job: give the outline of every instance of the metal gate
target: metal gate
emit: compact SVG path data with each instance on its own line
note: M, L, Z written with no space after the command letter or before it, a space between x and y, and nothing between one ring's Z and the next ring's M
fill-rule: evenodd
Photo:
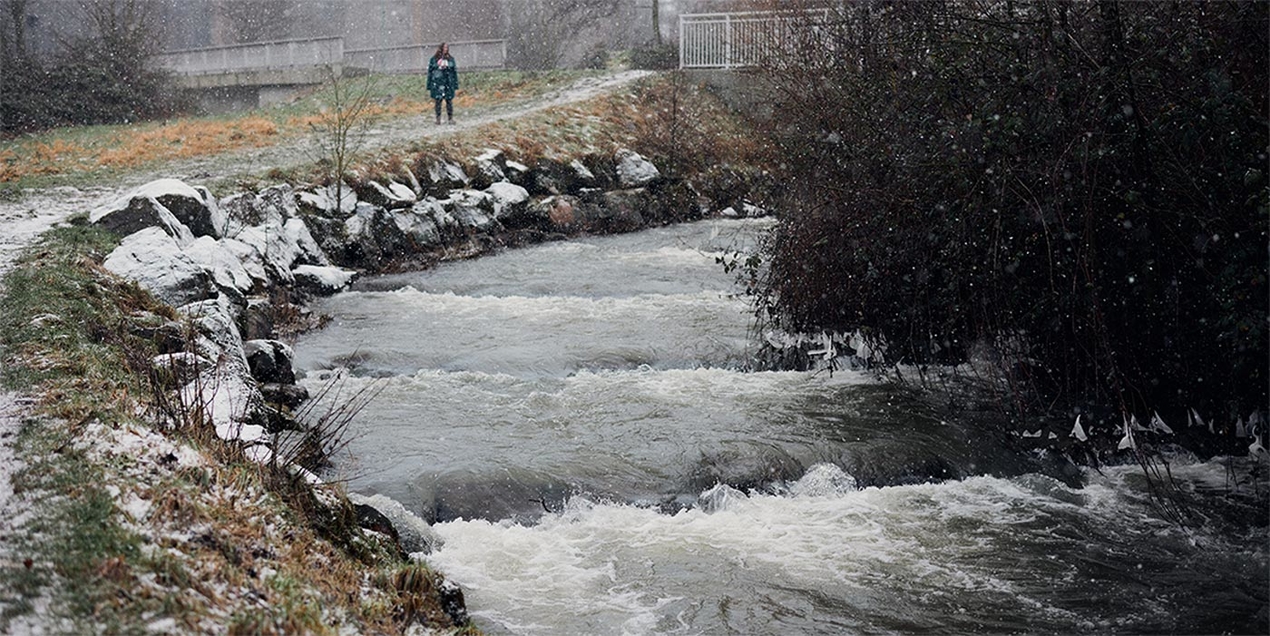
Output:
M804 11L683 14L679 16L680 52L680 68L728 69L760 65L784 43L794 41L805 42L810 32L820 28L829 18L829 9Z

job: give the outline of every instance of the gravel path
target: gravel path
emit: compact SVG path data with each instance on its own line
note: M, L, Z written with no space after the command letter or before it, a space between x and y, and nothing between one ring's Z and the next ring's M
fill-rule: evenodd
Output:
M77 213L86 212L111 201L136 186L160 177L174 177L197 185L210 180L260 172L272 167L286 168L313 161L313 139L302 137L283 145L173 162L125 175L113 186L88 188L60 187L24 192L19 201L0 201L0 277L10 269L19 252L45 230ZM363 144L364 150L372 150L423 138L444 136L493 122L517 118L553 107L586 100L621 87L649 74L644 71L625 71L582 79L569 86L532 100L478 111L469 118L458 112L455 125L436 126L431 112L385 122L369 131ZM0 567L19 566L23 557L14 553L13 538L19 535L29 507L20 496L14 495L11 478L22 466L12 446L31 398L0 389ZM45 631L38 622L37 611L7 626L0 618L0 632L15 634L39 634ZM0 589L0 613L5 609L6 590ZM48 599L25 599L39 606Z

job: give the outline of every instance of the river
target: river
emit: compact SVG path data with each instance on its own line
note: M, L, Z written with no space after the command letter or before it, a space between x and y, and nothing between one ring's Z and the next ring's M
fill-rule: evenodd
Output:
M1059 482L972 417L949 418L912 392L886 387L863 373L745 372L752 341L747 303L715 257L751 247L769 220L714 220L614 236L550 243L413 273L372 278L313 307L334 320L296 343L296 365L313 391L337 370L349 371L342 395L372 384L382 391L352 423L350 445L336 468L355 492L390 496L430 523L445 543L426 560L462 586L477 625L489 633L536 634L1146 633L1267 632L1267 517L1244 486L1231 487L1226 462L1174 458L1173 475L1184 490L1209 492L1189 528L1168 523L1152 504L1139 468L1124 466L1086 472L1083 486Z

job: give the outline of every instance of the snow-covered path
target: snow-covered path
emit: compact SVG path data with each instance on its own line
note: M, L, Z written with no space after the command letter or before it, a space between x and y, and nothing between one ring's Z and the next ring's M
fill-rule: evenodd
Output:
M253 173L272 167L288 167L312 161L312 139L303 137L275 146L171 162L122 176L111 186L90 188L60 187L24 192L18 200L0 200L0 277L11 268L20 250L53 225L81 212L87 212L116 198L131 188L157 178L174 177L197 185L215 179ZM363 149L372 150L423 138L444 136L493 122L514 119L553 107L583 101L619 88L649 74L645 71L624 71L581 79L570 86L532 100L495 108L466 118L462 112L457 113L456 124L451 126L435 126L431 112L384 122L368 132ZM14 553L14 541L26 516L22 500L14 495L11 478L22 466L12 447L30 398L0 389L0 567L19 564L23 557ZM37 622L0 623L0 631L16 634L40 633L44 631ZM0 589L0 610L4 609L5 590ZM28 615L22 621L38 620L36 616Z

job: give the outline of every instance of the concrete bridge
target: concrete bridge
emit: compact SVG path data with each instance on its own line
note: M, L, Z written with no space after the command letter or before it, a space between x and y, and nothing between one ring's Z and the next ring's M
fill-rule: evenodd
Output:
M334 75L377 73L423 73L438 44L426 44L378 49L346 50L342 37L325 37L242 44L167 52L154 56L152 63L175 74L181 87L193 91L203 109L214 112L264 106L288 100L300 89L322 83ZM503 39L451 43L449 48L464 70L505 68L506 45Z

